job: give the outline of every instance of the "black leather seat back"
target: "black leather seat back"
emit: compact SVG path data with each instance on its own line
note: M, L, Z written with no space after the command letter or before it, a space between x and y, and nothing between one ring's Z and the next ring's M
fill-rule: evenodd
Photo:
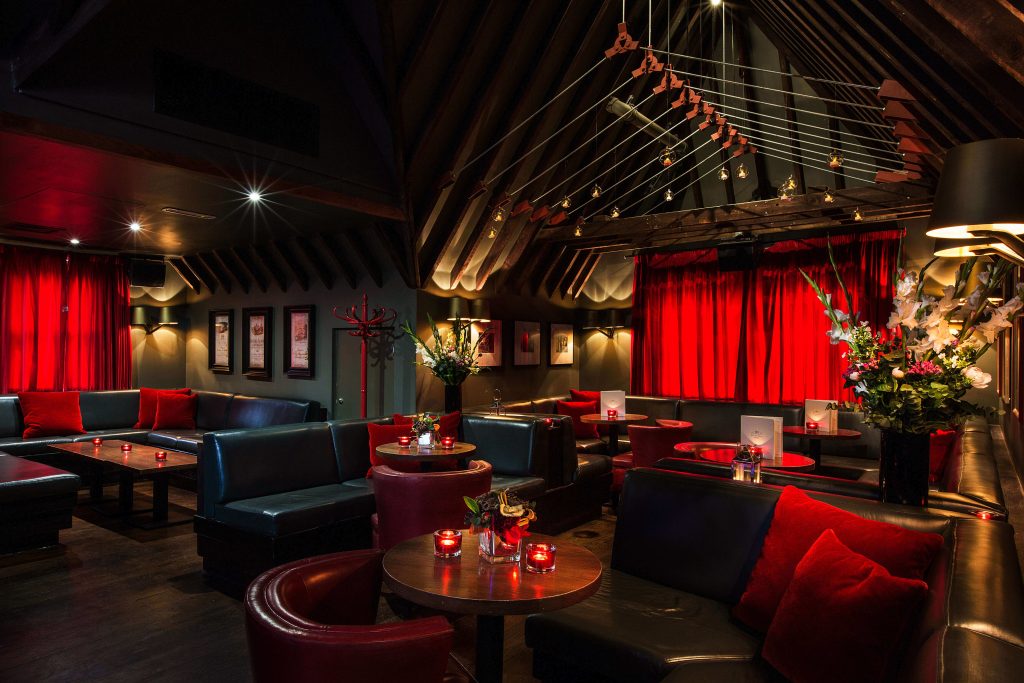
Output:
M340 479L346 481L365 477L370 467L368 423L379 424L392 424L392 418L373 418L330 421L328 424Z
M81 392L79 398L80 407L83 421L83 425L86 431L131 427L137 422L139 411L139 390L118 390L111 391Z
M228 426L227 417L230 404L234 395L230 393L202 391L193 391L198 396L197 403L196 425L198 430L211 430L222 429Z
M202 450L199 459L199 510L202 515L214 518L216 505L234 501L340 482L330 430L326 423L306 423L271 427L260 429L232 430L207 433L204 437Z
M538 414L557 414L557 406L558 402L572 400L567 396L540 398L532 400L532 412Z
M473 415L463 415L462 422L464 440L476 446L475 459L485 460L491 464L495 475L530 476L544 476L544 465L541 461L544 446L540 435L547 436L547 428L542 417Z
M312 413L318 412L318 404L305 400L295 400L235 395L229 403L227 411L227 428L240 428L299 423L310 421Z
M24 427L18 397L15 395L4 395L0 397L0 437L21 437L24 431Z
M860 458L877 463L880 453L881 431L865 423L862 414L854 411L841 410L838 415L837 426L842 429L851 429L861 433L861 438L854 440L821 440L821 453L827 455Z
M770 404L740 403L720 401L687 401L680 401L679 419L692 422L694 426L691 438L694 441L711 441L738 442L740 437L740 419L742 415L782 417L784 426L793 426L802 424L802 407ZM797 450L800 441L785 437L785 450L790 451Z
M521 414L529 414L534 412L533 405L533 401L528 400L526 401L521 401L505 403L502 404L502 408L506 413Z
M626 412L630 413L647 415L649 418L648 423L653 425L657 419L678 419L680 400L673 398L666 398L626 395Z

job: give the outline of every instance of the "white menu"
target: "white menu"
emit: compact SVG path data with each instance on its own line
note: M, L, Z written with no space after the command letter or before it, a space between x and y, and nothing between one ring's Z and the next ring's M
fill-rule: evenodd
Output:
M600 415L606 415L608 410L612 409L617 411L619 416L625 415L625 391L600 391Z
M805 411L804 413L805 421L814 421L819 423L819 432L825 432L832 433L836 431L838 427L838 405L836 401L826 400L817 400L807 399L805 402Z
M761 447L764 459L781 459L783 452L783 421L781 417L741 415L740 443Z

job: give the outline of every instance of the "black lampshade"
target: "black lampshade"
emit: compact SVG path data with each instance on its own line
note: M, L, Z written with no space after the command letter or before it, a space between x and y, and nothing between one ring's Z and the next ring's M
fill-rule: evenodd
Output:
M489 305L487 301L483 299L475 299L470 303L471 319L474 322L478 322L482 323L491 321L491 314Z
M967 258L976 255L976 250L998 250L1002 251L1006 248L994 239L972 238L968 239L935 239L933 253L935 257L956 258Z
M949 238L970 238L969 228L1000 230L1017 234L1024 233L1024 193L1021 189L1020 180L1024 167L1024 138L1002 138L969 143L955 147L947 153L926 234L932 237Z
M470 318L469 302L465 299L461 297L453 297L449 302L449 311L447 320L452 321L459 319L468 322Z

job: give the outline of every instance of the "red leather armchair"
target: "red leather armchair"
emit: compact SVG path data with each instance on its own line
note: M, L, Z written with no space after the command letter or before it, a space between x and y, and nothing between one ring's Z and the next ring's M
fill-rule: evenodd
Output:
M442 528L463 529L466 509L462 496L475 497L490 491L493 467L486 461L470 461L467 470L418 473L400 472L386 466L374 466L372 478L376 503L376 535L378 547L385 550L409 538L429 533Z
M377 550L361 550L308 558L274 568L258 576L248 588L245 603L247 635L253 676L256 683L316 683L343 680L380 683L408 680L439 682L443 680L454 630L442 616L375 626L381 585L383 552Z
M693 427L688 422L686 426L668 427L657 426L657 427L633 425L627 427L632 452L613 458L613 481L612 488L613 494L621 491L625 473L631 467L653 467L658 460L675 455L673 448L675 444L687 441L690 437Z

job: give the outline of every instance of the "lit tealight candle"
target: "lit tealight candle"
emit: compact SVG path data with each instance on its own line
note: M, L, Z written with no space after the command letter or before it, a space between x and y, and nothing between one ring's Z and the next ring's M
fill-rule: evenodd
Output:
M455 438L451 436L445 436L441 438L441 442L442 448L447 449L453 449L455 441Z
M807 431L817 431L821 427L818 421L808 420L805 426Z
M528 543L526 546L526 566L528 571L535 573L547 573L553 571L555 568L556 546L548 543Z
M123 452L128 452L132 450L132 444L128 443L123 443L120 448Z
M411 443L411 436L398 436L398 444L402 447L409 447Z
M94 446L101 446L103 442L102 438L97 437L91 440Z
M452 558L461 556L462 532L458 530L449 530L438 530L434 532L434 555L439 558Z
M974 512L974 515L980 519L985 520L990 520L994 519L994 515L991 511L983 510L978 510Z
M618 414L617 409L608 409L607 412L607 417L612 420L617 419Z
M167 459L167 455L166 451L159 450L155 452L155 459L159 461L164 461Z

